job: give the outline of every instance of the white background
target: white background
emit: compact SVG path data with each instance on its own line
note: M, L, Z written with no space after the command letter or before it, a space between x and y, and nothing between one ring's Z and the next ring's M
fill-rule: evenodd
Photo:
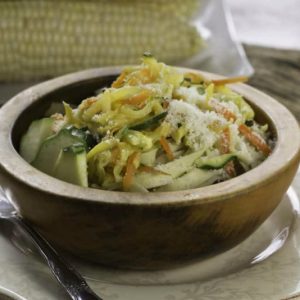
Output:
M288 49L296 49L300 50L300 0L226 0L232 12L233 17L237 33L240 40L245 43L273 47Z

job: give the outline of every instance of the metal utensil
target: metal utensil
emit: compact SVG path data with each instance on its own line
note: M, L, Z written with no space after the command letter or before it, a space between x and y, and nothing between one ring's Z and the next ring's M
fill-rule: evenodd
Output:
M51 271L59 283L73 300L104 300L93 292L81 275L64 259L60 256L44 238L38 233L24 220L18 215L16 210L6 196L0 186L0 218L10 222L14 226L15 226L23 232L26 238L30 239L38 252L48 265Z

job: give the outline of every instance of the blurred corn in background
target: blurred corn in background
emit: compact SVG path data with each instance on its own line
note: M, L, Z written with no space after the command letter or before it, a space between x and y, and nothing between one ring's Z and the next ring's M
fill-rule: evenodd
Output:
M75 0L31 1L24 0L14 1L0 1L0 81L38 80L82 69L112 65L135 64L143 52L150 51L160 60L172 64L188 59L202 50L203 41L198 31L191 23L193 16L200 8L201 1L197 0L145 0L99 0L79 1Z

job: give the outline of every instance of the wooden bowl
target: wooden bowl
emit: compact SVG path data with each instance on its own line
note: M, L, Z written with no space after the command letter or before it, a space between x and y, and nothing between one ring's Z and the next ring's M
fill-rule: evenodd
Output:
M242 84L233 85L232 88L244 96L256 111L258 121L268 123L276 140L276 145L272 154L260 165L242 175L224 182L202 188L173 192L150 193L146 194L108 191L80 187L58 180L43 173L28 164L18 153L20 139L32 120L42 117L52 101L64 101L76 103L91 95L100 87L109 85L120 72L121 68L101 68L75 73L51 80L28 89L11 99L0 111L0 181L8 196L17 208L20 214L57 247L88 260L120 268L156 269L165 268L213 255L235 246L246 238L269 216L281 200L292 180L298 167L300 155L300 137L298 124L290 112L274 99L249 86ZM220 77L202 72L206 76L212 78Z

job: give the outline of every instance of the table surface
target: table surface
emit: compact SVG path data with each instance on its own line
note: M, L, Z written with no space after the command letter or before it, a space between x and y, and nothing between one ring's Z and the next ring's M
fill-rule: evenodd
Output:
M248 83L274 97L288 108L300 122L300 51L292 50L280 50L272 48L266 48L255 46L245 45L245 49L249 59L255 70L255 73Z

